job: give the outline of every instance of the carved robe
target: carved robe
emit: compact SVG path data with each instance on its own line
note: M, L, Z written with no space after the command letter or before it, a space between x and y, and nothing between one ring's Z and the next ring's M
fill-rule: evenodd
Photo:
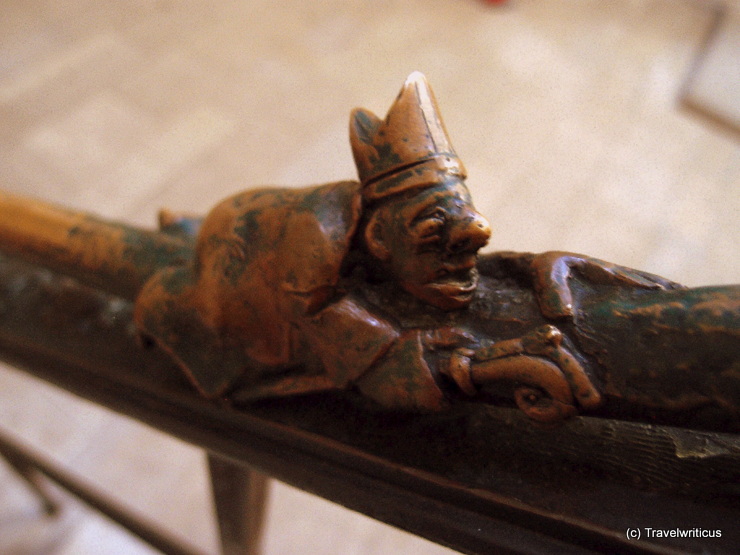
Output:
M241 193L222 202L204 219L197 241L196 261L193 266L161 271L145 286L137 302L137 324L178 360L197 388L212 398L237 388L236 400L345 388L373 369L365 381L368 395L387 406L437 409L444 399L424 361L419 332L405 332L376 316L361 298L341 289L340 273L361 216L360 183L342 182L304 189L262 189ZM396 399L391 397L381 376L393 377ZM398 386L405 386L409 393L398 395Z

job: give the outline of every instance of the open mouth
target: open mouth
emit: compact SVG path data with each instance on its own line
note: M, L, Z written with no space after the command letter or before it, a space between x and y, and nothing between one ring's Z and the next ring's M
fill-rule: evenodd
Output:
M455 298L461 300L469 300L472 296L477 286L479 274L476 268L466 268L454 269L444 268L437 272L435 279L429 286L435 289L445 296Z

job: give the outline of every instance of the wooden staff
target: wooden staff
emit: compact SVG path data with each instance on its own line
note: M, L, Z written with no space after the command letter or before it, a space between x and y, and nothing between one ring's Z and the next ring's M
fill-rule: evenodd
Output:
M69 210L47 203L0 191L0 251L7 254L73 277L90 286L133 300L147 279L160 267L184 263L193 257L192 244L185 239L160 232L139 229L121 223L105 221L85 213Z

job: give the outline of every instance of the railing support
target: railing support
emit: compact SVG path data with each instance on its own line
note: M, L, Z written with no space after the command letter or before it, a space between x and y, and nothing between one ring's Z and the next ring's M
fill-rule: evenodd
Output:
M215 506L221 541L222 555L260 555L269 483L268 477L261 473L217 455L208 454L208 463Z

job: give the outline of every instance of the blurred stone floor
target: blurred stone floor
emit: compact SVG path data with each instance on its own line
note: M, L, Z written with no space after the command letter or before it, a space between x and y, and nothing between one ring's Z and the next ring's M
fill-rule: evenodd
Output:
M0 18L0 187L141 225L153 225L158 207L202 213L221 198L245 188L264 184L305 185L355 177L347 133L349 110L359 105L384 115L409 72L423 70L433 86L453 141L469 172L469 185L478 208L491 220L495 233L489 249L539 251L556 249L582 252L694 285L737 282L740 274L740 144L736 133L682 106L679 98L698 53L715 21L714 3L695 0L512 0L499 7L476 0L315 0L308 2L169 0L4 1ZM5 365L0 370L0 425L211 554L218 550L203 454L198 450L38 382ZM443 554L447 550L277 483L273 486L265 554ZM70 501L62 519L47 520L23 485L0 462L0 554L146 554L152 551L111 523Z

